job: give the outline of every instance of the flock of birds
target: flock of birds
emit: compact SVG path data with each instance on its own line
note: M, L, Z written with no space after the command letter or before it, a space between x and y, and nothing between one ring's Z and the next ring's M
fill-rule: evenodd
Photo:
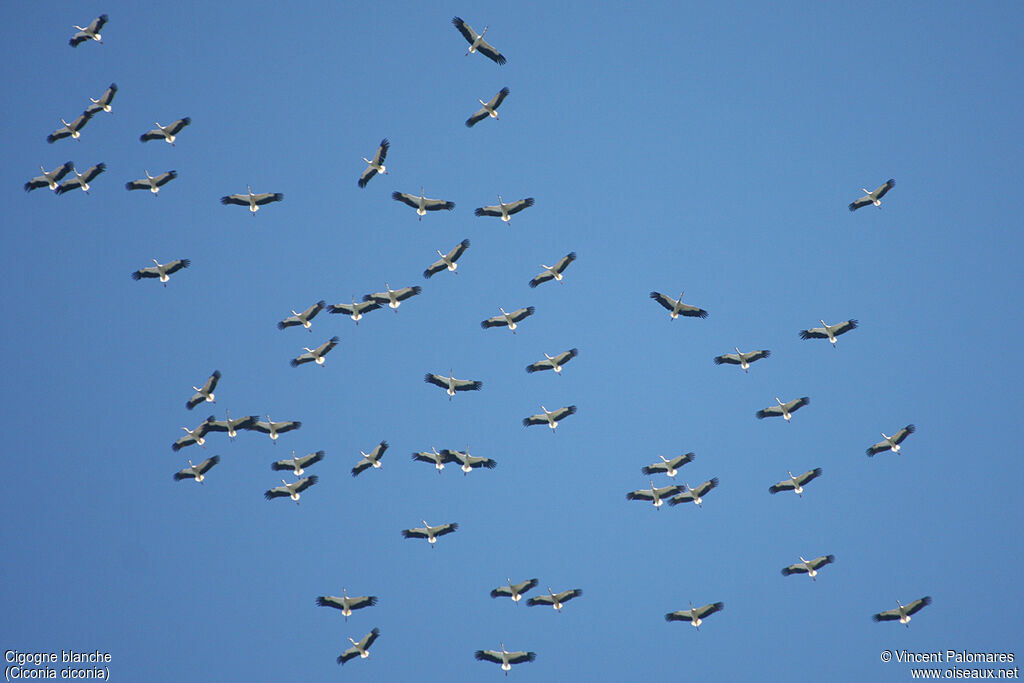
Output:
M656 510L689 502L701 507L705 497L719 486L717 476L692 487L686 483L657 486L653 477L675 478L696 456L691 452L642 467L651 486L626 493L626 499L650 502ZM385 282L385 291L366 294L360 302L329 304L321 300L301 311L294 310L277 324L281 331L296 326L312 332L313 320L326 308L330 313L347 315L358 325L365 315L386 306L397 313L401 304L422 293L420 285L393 289ZM302 427L300 420L261 420L255 414L233 419L227 410L222 421L211 415L194 428L182 427L185 433L171 445L174 452L193 445L205 447L207 434L223 431L233 441L241 430L265 433L276 444L279 436ZM274 461L270 469L296 477L266 490L265 499L287 498L298 504L303 493L318 483L319 477L306 471L325 458L323 450ZM46 187L60 195L76 188L88 193L92 182L107 169L101 162L80 173L70 161L25 182L26 192ZM465 475L475 469L495 469L496 461L456 449L413 452L411 460L434 465L439 475L447 464L457 465ZM72 122L61 119L62 126L46 137L50 144L65 138L80 140L84 126L99 112L110 113L118 87L113 83ZM480 53L500 66L506 63L505 56L484 39L487 27L480 34L457 16L451 22L470 45L466 54ZM429 212L454 210L454 202L426 197L423 187L418 195L394 191L391 198L415 209L420 220ZM423 381L444 390L450 401L460 392L479 391L483 385L479 380L455 378L451 369L448 374L426 373ZM344 589L342 596L319 595L315 604L340 610L346 621L353 611L377 605L377 596L349 597ZM535 661L533 651L507 651L502 641L499 650L476 650L475 659L499 664L506 675L513 664ZM263 206L284 200L282 192L255 193L247 186L247 193L222 196L221 204L247 206L253 217ZM707 318L707 310L654 290L649 297L666 310L672 320L682 317ZM475 209L476 217L498 217L507 224L513 216L535 205L532 196L507 203L498 194L498 204ZM175 259L163 264L153 258L154 266L142 267L131 274L134 279L157 279L166 286L171 275L190 266L190 259ZM698 629L710 615L723 611L723 601L695 607L691 601L689 608L665 613L666 621L686 621ZM440 258L422 271L425 279L445 271L457 274L458 261L471 245L467 238L447 252L436 251ZM482 328L505 327L514 334L518 326L535 312L533 305L509 311L499 307L499 313L480 322ZM440 537L457 532L458 522L430 525L424 519L421 526L400 531L405 539L426 539L432 549ZM827 339L835 348L838 337L858 328L857 319L800 330L800 339ZM384 137L358 179L357 185L363 189L375 176L388 174L385 162L391 143ZM927 596L872 615L876 621L896 620L905 625L932 599ZM786 478L768 487L771 495L788 490L802 496L808 484L822 475L820 467ZM574 404L523 417L523 426L546 425L552 430L578 410ZM313 348L307 347L289 363L295 367L310 363L323 367L327 356L340 342L337 335ZM831 554L798 561L781 569L782 575L807 574L812 580L835 559ZM540 583L537 577L515 583L510 579L490 592L491 598L508 597L516 604ZM159 125L139 136L141 141L163 140L172 146L191 119L185 116L166 126ZM714 364L736 365L748 373L752 363L770 357L770 350L740 351L714 357ZM178 175L173 169L154 176L145 171L145 177L125 183L128 190L148 190L155 196ZM549 605L556 611L583 593L577 588L556 592L547 587L547 593L528 598L527 606ZM528 281L531 289L552 280L562 282L567 269L577 258L572 251ZM768 406L756 412L756 418L781 417L788 423L795 412L811 403L807 396ZM579 351L572 348L527 365L527 373L550 370L559 375ZM867 448L868 457L887 451L898 453L904 440L916 430L911 423ZM352 477L380 467L390 444L383 440L369 453L363 452L351 471ZM340 665L356 658L367 658L381 630L374 628L336 658ZM174 473L174 481L193 480L202 484L221 458L216 455ZM185 403L188 410L213 402L221 373L215 370ZM104 14L83 27L68 41L73 48L91 41L102 43L101 31L109 18ZM468 128L488 118L498 119L498 109L510 92L505 86L466 121ZM849 204L850 212L870 205L877 206L894 185L892 179Z

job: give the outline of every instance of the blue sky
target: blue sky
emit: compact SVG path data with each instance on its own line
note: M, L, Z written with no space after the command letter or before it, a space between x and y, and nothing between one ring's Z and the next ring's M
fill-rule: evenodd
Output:
M185 3L163 18L150 5L92 2L7 6L0 63L8 96L0 182L4 212L3 325L7 477L0 647L27 652L98 649L112 653L111 675L121 680L494 680L498 666L473 661L475 649L535 650L537 661L513 669L516 680L617 680L695 674L706 680L782 680L807 671L831 680L906 680L910 666L878 661L882 649L1013 651L1021 644L1021 457L1013 429L1022 406L1014 344L1021 334L1021 8L1007 3L640 4L611 10L588 3ZM691 450L698 455L677 477L691 484L719 477L702 509L627 502L625 493L649 485L641 466ZM382 290L385 283L424 289L397 312L371 312L361 324L322 313L309 332L274 327L291 310ZM210 435L206 448L169 449L182 430L225 410L304 422L275 445L262 434ZM268 466L292 452L327 451L300 506L262 496L282 478ZM487 597L507 577L585 593L560 613ZM26 180L69 159L80 168L107 163L90 193L22 192ZM499 465L467 475L409 461L412 451L467 447ZM77 141L44 139L114 81L120 86L111 113L96 114ZM450 21L459 14L509 58L504 67L472 54ZM128 277L152 258L192 260L166 287ZM450 402L422 376L451 370L485 386ZM217 200L247 186L286 197L255 215ZM861 321L837 346L797 338L820 319ZM348 619L314 601L345 589L380 601ZM498 196L537 200L509 224L472 214ZM423 218L389 196L423 189L457 208ZM432 550L399 534L423 520L461 524ZM673 320L647 296L656 289L704 308L709 318ZM700 630L662 618L690 603L725 602ZM935 600L905 628L869 616L925 595ZM824 473L801 498L766 491L775 481L818 466ZM423 279L422 270L465 237L472 242L457 271ZM478 327L499 308L536 307L516 333ZM556 432L520 423L541 406L578 405ZM812 398L790 423L753 417L775 398ZM289 359L337 334L341 340L324 367L288 367ZM918 427L899 453L866 458L866 447L910 422ZM215 368L223 372L215 406L186 411L184 402ZM734 348L772 350L749 374L711 361ZM382 631L369 659L338 667L334 657L376 626ZM561 375L523 372L526 364L575 346L580 354ZM778 573L800 556L836 555L816 581ZM191 116L175 147L137 139L154 124ZM73 28L106 11L105 43L68 47ZM497 120L466 129L463 121L505 85L511 89ZM381 137L390 138L389 175L355 184ZM126 181L173 169L180 175L156 197L123 189ZM562 282L528 288L530 278L571 250L579 255ZM222 456L203 486L170 478L187 461ZM897 182L881 206L848 213L846 204L891 177ZM349 468L383 438L391 443L382 468L351 478Z

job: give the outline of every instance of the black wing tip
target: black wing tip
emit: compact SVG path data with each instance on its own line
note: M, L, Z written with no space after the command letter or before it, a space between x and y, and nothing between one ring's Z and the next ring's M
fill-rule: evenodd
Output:
M724 362L724 357L720 356L716 356L713 360L714 364L717 365L722 365L725 361Z
M530 418L527 417L522 419L522 425L526 427L531 426Z
M914 424L908 424L904 429L906 430L908 434L913 434L916 430L916 428Z
M455 203L450 201L446 201L444 206L443 208L450 211L454 209L455 207Z
M397 191L393 191L391 195L392 199L399 201L404 201L404 200L401 193Z
M297 367L301 364L300 363L297 359L291 359L289 364L293 367Z
M481 207L474 210L474 216L481 217L486 215L483 208ZM471 125L467 120L467 126Z
M530 306L526 308L526 311L527 315L531 315L535 313L535 308L534 306Z
M142 279L142 275L140 271L136 271L132 273L131 274L132 279L137 281Z
M781 574L784 576L788 576L794 573L788 566L783 568L782 567Z
M505 64L507 60L506 59L502 54L498 54L495 58L495 62L500 65L504 65Z
M220 202L224 205L228 205L232 203L231 200L230 196L222 196L220 200Z
M510 93L510 89L506 86L499 91L500 95L506 96ZM498 63L504 63L504 59L502 57L502 61Z
M769 493L772 494L776 494L781 491L784 490L775 485L773 485L769 487Z
M536 288L540 283L535 280L536 279L531 279L528 284L532 288Z

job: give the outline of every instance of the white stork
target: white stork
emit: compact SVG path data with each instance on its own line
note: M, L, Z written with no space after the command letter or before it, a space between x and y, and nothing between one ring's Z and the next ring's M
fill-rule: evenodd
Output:
M758 360L769 357L771 353L769 350L759 350L747 352L740 352L738 347L734 347L737 354L725 354L715 357L713 360L716 365L729 364L738 365L743 369L745 373L748 373L750 364Z
M51 191L56 191L58 187L58 183L70 172L73 167L72 161L68 161L63 164L50 171L46 171L44 167L40 166L42 172L42 176L37 176L25 183L24 188L27 192L43 187L48 187Z
M438 255L442 258L429 266L423 273L424 278L428 279L435 274L445 270L457 274L458 260L470 246L470 239L465 239L444 255L440 250L436 250Z
M496 468L496 461L487 457L473 456L470 454L467 445L467 450L463 452L451 449L444 449L441 453L442 456L448 458L448 462L459 463L465 476L473 469L481 468L492 469Z
M340 341L338 336L335 336L314 349L303 347L305 353L301 354L295 358L291 359L290 363L292 367L297 367L302 364L313 362L322 367L324 366L326 354L330 352Z
M276 444L280 434L301 428L301 421L287 421L273 422L267 414L267 421L257 421L253 422L249 429L263 433L268 434L271 440Z
M285 318L277 323L278 329L283 330L289 327L297 326L301 326L311 332L311 327L312 321L323 309L326 305L324 300L320 300L300 313L292 309L291 311L292 315Z
M182 269L189 267L190 263L190 259L176 259L166 264L159 263L156 259L152 259L155 266L142 268L136 271L131 274L132 279L137 281L146 278L157 278L165 287L170 275Z
M69 123L62 118L60 119L63 126L47 136L47 142L52 144L58 140L69 137L75 140L80 140L80 131L85 125L92 118L92 114L87 111L85 111L72 122Z
M626 495L627 500L636 500L651 501L654 507L659 511L665 499L676 495L680 493L684 490L683 486L673 485L657 488L651 480L649 489L643 489L630 492Z
M453 210L455 206L454 202L443 200L426 198L422 186L420 196L395 191L392 194L392 198L409 206L415 209L420 221L427 211Z
M578 355L578 348L573 348L553 356L543 353L546 360L534 362L526 367L526 372L531 373L547 370L553 370L556 374L560 376L563 366Z
M758 411L755 416L759 419L763 419L767 417L775 417L782 416L788 423L791 419L792 413L804 406L809 404L809 397L804 397L783 403L777 396L776 398L777 406L771 406Z
M543 264L540 266L546 270L533 278L529 282L529 287L534 288L543 283L553 279L561 284L563 278L562 274L565 270L576 258L576 252L571 252L558 261L554 266L550 266Z
M571 589L554 594L548 586L548 595L539 595L529 599L527 602L527 606L547 605L551 605L555 611L560 612L563 605L570 600L581 596L583 593L581 589Z
M378 601L377 596L365 596L351 597L347 596L347 590L343 588L343 596L318 596L316 603L318 606L329 607L340 610L346 620L352 614L353 610L361 609L376 605Z
M365 301L360 303L356 303L353 295L351 305L341 303L337 304L332 304L328 313L335 314L344 314L349 316L358 326L359 322L364 316L365 313L379 309L380 305L371 301Z
M458 523L448 523L435 526L431 526L424 521L426 520L421 520L425 527L406 529L402 530L402 536L407 539L416 538L426 538L432 549L438 537L455 532L458 528Z
M69 41L70 47L76 47L81 43L93 40L102 44L102 36L100 32L105 24L108 20L108 14L102 14L91 22L87 27L73 26L77 31Z
M800 562L783 568L781 572L783 576L787 576L798 573L806 573L815 582L816 576L820 568L835 561L834 555L830 555L824 556L820 556L811 560L807 560L800 555Z
M282 201L284 197L283 193L252 193L251 186L247 185L247 194L236 194L224 196L220 200L223 205L232 205L247 206L252 216L263 206L270 203Z
M791 490L801 497L805 486L811 481L820 476L822 472L822 468L815 468L815 469L805 472L795 477L792 472L788 470L789 479L780 481L768 488L772 495L782 491L787 491Z
M382 466L381 459L389 446L387 440L382 440L371 452L370 454L360 451L362 457L352 469L351 473L353 477L357 476L365 470L372 467L379 470Z
M188 462L190 466L172 475L175 481L180 481L186 479L192 479L202 484L205 478L205 473L209 471L212 467L219 463L220 459L220 455L216 455L203 461L198 465L194 465L190 458Z
M180 428L185 431L186 435L180 438L172 444L172 450L176 452L185 447L195 444L197 444L205 448L205 435L208 433L210 424L215 418L211 415L194 429L191 430L186 427Z
M88 194L90 189L90 183L99 175L104 172L106 168L105 163L99 163L89 168L83 173L79 174L76 168L72 167L72 171L76 177L64 181L57 187L56 194L60 195L78 188Z
M876 622L897 620L908 628L911 615L915 614L926 606L931 604L932 600L930 596L925 596L906 605L904 605L897 600L898 608L874 614L872 618Z
M690 602L690 608L686 610L681 610L665 614L665 620L669 622L674 621L684 621L689 622L698 630L704 619L710 615L723 610L724 606L723 602L710 603L694 609L692 602Z
M489 27L485 26L482 33L478 34L460 17L457 16L452 19L452 23L467 41L470 45L466 55L476 52L482 54L498 64L503 66L506 62L506 58L492 46L483 39L484 33L485 35Z
M296 477L301 477L304 473L306 468L322 460L326 453L322 450L299 457L295 457L295 452L293 449L291 458L276 461L272 463L271 469L275 471L292 471Z
M503 641L500 644L500 651L488 650L477 650L474 655L476 660L499 663L506 676L511 669L511 665L526 662L533 662L536 658L536 653L531 651L514 651L510 652L504 649Z
M386 281L386 291L364 295L364 302L369 301L388 306L396 313L398 308L402 302L412 297L420 294L422 290L420 286L405 287L396 290L392 290Z
M177 136L184 127L190 125L191 121L191 117L185 117L175 121L167 126L162 126L158 122L154 122L157 128L148 131L140 136L140 141L144 143L151 140L163 140L175 147L175 141Z
M162 173L155 177L150 175L147 170L145 172L146 178L132 181L126 183L126 189L130 191L135 190L149 190L154 196L158 196L161 187L177 177L177 172L173 170Z
M479 391L482 387L482 382L475 380L464 380L453 378L451 370L448 377L435 374L427 373L424 378L425 382L445 389L450 401L458 391Z
M472 127L481 121L489 117L498 120L499 118L497 111L498 108L510 92L509 87L504 87L487 102L479 99L477 100L483 107L466 120L465 125L468 127ZM502 219L508 221L504 214ZM501 202L500 196L498 201Z
M668 503L673 506L685 503L692 502L702 508L703 497L718 486L720 480L716 477L697 485L694 489L684 483L681 488L686 489L671 499Z
M379 628L375 628L357 643L353 638L348 638L353 645L352 647L344 651L337 659L338 664L342 665L350 660L358 657L364 659L369 657L369 649L379 636Z
M230 419L230 412L226 410L226 420L222 421L214 420L209 423L208 431L215 432L226 432L232 441L237 435L237 430L244 429L251 430L258 419L256 415L250 415L242 418Z
M93 115L101 111L108 113L112 111L111 103L118 89L116 83L111 83L109 87L99 99L89 98L92 103L85 111L89 114Z
M281 480L283 485L270 489L265 492L265 498L268 500L281 497L288 497L298 504L301 497L301 493L318 482L318 475L310 475L312 476L303 478L289 484L283 479Z
M533 578L513 585L510 578L507 578L507 586L500 586L493 589L490 593L491 598L508 597L517 605L525 593L531 590L537 586L539 582L537 578Z
M201 403L206 402L215 403L215 397L214 391L219 381L221 374L219 370L215 370L200 389L201 387L191 386L196 393L186 402L186 408L191 410Z
M386 166L384 164L385 159L390 146L388 139L384 137L381 141L374 157L372 160L362 157L362 160L367 163L367 168L363 172L358 181L358 186L363 189L376 174L387 174Z
M453 462L453 460L448 454L448 448L439 453L434 447L431 447L431 452L414 452L412 455L412 460L422 462L430 463L434 465L439 475L444 468L446 463Z
M691 452L685 454L677 456L671 459L666 459L660 455L658 457L662 462L649 465L642 467L642 473L648 476L663 473L673 479L682 466L691 462L695 459L695 454Z
M524 426L540 425L547 424L553 432L561 420L570 415L575 414L577 409L575 405L560 408L553 411L549 411L542 405L542 414L535 414L525 418L522 421Z
M869 191L865 188L861 188L866 195L849 204L848 208L851 212L868 205L873 205L880 208L881 204L881 199L895 184L894 179L890 179L873 191Z
M515 214L525 209L533 206L535 202L534 198L529 197L511 202L507 204L503 202L502 196L498 194L499 204L497 205L485 206L477 208L474 213L477 217L491 216L494 217L500 217L503 222L510 223L510 216Z
M867 455L871 457L877 454L888 450L894 453L899 453L901 449L900 444L911 434L915 432L916 428L913 424L909 424L895 433L891 437L881 433L884 440L873 445L866 450Z
M518 309L508 314L503 308L499 307L500 315L489 318L480 323L483 329L505 326L514 334L517 327L517 323L530 316L535 312L534 306Z
M653 290L648 296L654 300L670 312L671 319L675 320L680 315L691 317L708 318L708 313L706 310L693 306L682 303L683 291L678 299L674 299L666 295Z
M858 327L858 322L855 318L832 325L826 324L823 320L819 320L823 327L806 329L799 332L800 338L804 340L819 338L827 338L835 349L838 336L843 334Z

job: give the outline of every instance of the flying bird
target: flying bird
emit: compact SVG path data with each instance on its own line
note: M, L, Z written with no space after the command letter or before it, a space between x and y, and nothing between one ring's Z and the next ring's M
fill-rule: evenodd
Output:
M546 270L529 281L529 287L534 288L543 283L553 279L561 283L563 279L562 273L576 258L576 252L571 252L559 260L554 266L550 266L543 264L540 266Z
M501 195L498 195L499 203L500 204L476 208L474 214L478 217L491 216L496 217L500 217L503 222L510 223L510 216L525 209L533 206L535 202L534 198L529 197L511 202L507 204L504 203Z
M528 606L551 605L555 611L560 612L563 605L570 600L582 596L582 589L571 589L554 594L548 586L548 595L539 595L529 599L527 603Z
M457 274L458 260L470 246L470 239L465 239L444 255L440 250L436 250L441 259L430 265L423 273L424 278L428 279L435 274L445 270Z
M172 444L172 450L176 452L182 448L195 444L199 445L205 448L205 435L208 433L210 424L213 420L212 415L194 429L191 430L186 427L180 428L185 431L186 435L180 438Z
M511 669L511 665L526 662L533 662L536 658L536 653L531 651L516 651L510 652L504 649L503 641L500 644L500 651L488 650L477 650L474 655L477 661L486 661L495 663L499 663L506 676Z
M388 139L384 137L381 141L374 157L372 160L362 157L363 161L367 163L367 168L363 172L358 181L358 186L363 189L376 174L387 174L386 166L384 164L385 159L390 146Z
M430 463L434 465L439 475L444 468L446 463L454 462L447 449L439 453L434 447L431 447L431 452L414 452L412 455L412 460L422 462Z
M247 206L253 216L261 207L270 203L282 201L284 197L283 193L260 193L256 194L252 192L251 186L247 185L247 194L236 194L224 196L220 200L223 205L232 205Z
M671 459L666 459L660 455L658 457L662 462L649 465L642 467L642 473L648 476L663 473L673 479L682 466L691 462L695 459L695 454L691 452L685 454L677 456Z
M900 445L910 434L914 433L916 429L913 424L909 424L895 433L894 435L888 436L882 433L884 441L875 444L866 450L867 455L871 457L877 454L888 450L894 453L899 453L901 449Z
M389 446L387 440L383 440L368 454L359 450L362 457L352 469L351 473L353 477L357 476L365 470L371 467L376 469L380 469L382 465L380 461Z
M523 419L523 425L527 426L547 424L551 430L555 430L561 420L568 416L576 413L576 406L572 405L560 408L550 412L542 405L542 414L538 414L532 415Z
M769 350L759 350L747 352L740 352L738 347L734 347L737 354L725 354L715 357L713 360L716 365L729 364L738 365L747 373L751 363L761 359L769 357L771 353Z
M215 403L215 397L214 391L219 381L221 374L219 370L215 370L200 389L201 387L191 386L196 393L186 402L186 408L190 410L201 403L206 402Z
M684 483L681 488L685 490L674 497L668 503L673 506L685 503L691 502L695 503L698 507L702 507L703 497L718 486L720 480L716 477L704 482L693 489Z
M346 621L353 611L376 605L378 601L377 596L365 596L351 597L347 596L347 590L343 588L343 596L318 596L316 603L318 606L329 607L340 610Z
M658 512L663 504L665 498L669 498L678 494L685 490L685 486L673 485L658 488L654 486L653 480L649 489L643 489L630 492L626 495L627 500L636 500L651 501Z
M386 285L386 292L379 292L365 295L363 300L367 303L371 301L381 305L388 305L396 314L398 308L402 302L412 297L420 294L422 290L420 286L416 286L401 288L397 290L392 290L387 282Z
M422 528L414 528L402 530L402 536L407 539L416 538L426 538L432 549L438 537L455 532L458 528L458 523L448 523L435 526L431 526L424 521L426 520L421 520L424 525Z
M526 372L531 373L547 370L553 370L556 374L560 376L563 366L578 355L578 349L573 348L553 356L543 353L546 360L534 362L526 367Z
M894 179L890 179L873 191L869 191L865 188L861 188L866 195L849 204L848 208L851 212L868 205L872 204L877 207L881 207L881 199L895 184Z
M301 497L301 493L318 482L318 475L310 475L312 476L303 478L289 484L285 480L281 480L283 485L267 490L264 495L267 500L282 497L288 497L298 504Z
M324 366L326 354L330 352L339 343L339 337L335 336L328 340L315 349L311 349L307 347L303 347L305 353L301 354L295 358L291 359L290 363L292 367L297 367L302 364L313 362L322 367Z
M85 125L92 118L92 114L85 110L80 116L76 118L73 122L69 123L62 118L60 119L63 126L47 136L47 142L52 144L58 140L69 137L76 140L80 140L80 131Z
M724 602L718 602L704 605L695 609L690 601L690 608L686 610L681 610L665 614L665 621L683 621L690 622L694 627L698 629L705 619L710 615L723 610L724 606Z
M73 26L77 31L69 41L70 47L76 47L80 44L89 40L93 40L102 44L101 30L108 20L108 14L102 14L91 22L87 27Z
M159 263L156 259L152 259L155 266L141 268L131 274L132 279L137 281L146 278L157 278L165 287L170 275L182 269L189 267L190 263L190 259L176 259L164 264Z
M780 481L769 487L769 493L775 494L781 491L787 491L791 490L801 497L805 486L811 481L820 476L822 472L822 468L816 468L796 476L789 470L789 479Z
M807 560L800 555L800 562L783 568L781 572L783 576L788 576L797 573L806 573L814 581L819 569L824 566L833 562L835 558L831 555L817 557L811 560Z
M508 314L503 308L499 307L500 315L489 318L480 323L483 329L494 327L507 326L514 334L517 327L517 323L530 316L535 312L534 306L518 309Z
M446 449L441 452L442 456L448 458L448 462L459 463L465 476L473 469L481 468L492 469L496 468L496 461L485 457L473 456L468 452L468 446L466 452L450 449Z
M463 20L457 16L452 19L452 23L463 36L470 45L466 55L476 52L482 54L498 64L503 66L506 62L506 58L492 46L483 39L484 33L485 35L489 27L485 26L482 33L478 34Z
M93 115L101 111L109 113L112 111L111 103L118 89L116 83L111 83L109 87L99 99L89 98L92 104L85 110L87 114Z
M140 141L144 143L151 140L163 140L174 147L176 138L180 131L191 123L191 117L185 117L175 121L167 126L162 126L158 122L154 122L157 128L148 131L140 136Z
M758 411L755 416L759 419L763 419L767 417L776 417L781 416L789 423L792 413L809 403L809 397L804 397L784 403L776 396L777 406L771 406Z
M472 127L481 121L489 117L498 120L499 118L497 109L508 95L510 91L508 87L504 87L487 102L479 99L477 100L483 107L466 120L465 125L468 127ZM502 220L508 220L504 215ZM499 196L499 202L501 201Z
M337 659L338 664L344 664L350 660L358 657L364 659L369 657L369 649L379 636L379 628L375 628L357 643L354 639L348 638L353 645L352 647L344 651Z
M322 450L299 457L295 457L295 452L293 449L291 458L276 461L272 463L271 469L275 471L292 471L296 477L301 477L304 473L306 468L320 461L324 458L325 452Z
M649 293L650 298L654 300L670 312L670 317L674 320L680 315L691 317L708 318L708 312L700 308L682 303L682 291L678 299L673 299L667 295L655 291Z
M174 169L160 174L157 176L152 176L145 171L146 178L128 182L126 184L126 189L130 191L133 190L149 190L154 196L158 196L161 187L177 177L177 173Z
M370 301L365 301L357 304L353 296L351 305L343 304L332 304L328 313L335 314L346 314L358 325L360 320L363 318L365 313L381 308L380 304Z
M427 373L424 378L425 382L445 389L450 401L453 398L456 392L465 391L479 391L482 387L482 382L475 380L465 380L455 379L451 372L447 377L435 374Z
M897 620L908 628L911 615L915 614L926 606L931 604L932 600L930 596L925 596L906 605L904 605L897 600L898 608L874 614L872 618L877 622Z
M268 434L275 445L280 434L301 428L301 421L287 421L273 422L267 414L267 421L254 421L248 429Z
M105 163L100 163L89 168L84 173L79 174L73 165L72 171L76 177L64 181L57 187L56 194L60 195L78 188L82 189L87 194L89 193L90 183L99 175L105 171Z
M320 300L300 313L293 310L291 310L292 315L287 317L277 323L278 329L283 330L289 327L297 326L301 326L311 332L311 328L312 320L322 311L326 304L324 300Z
M55 192L58 188L58 183L70 172L73 167L72 161L68 161L63 164L50 171L46 171L44 167L40 166L42 172L42 176L37 176L25 183L24 188L26 193L39 188L46 187Z
M508 597L516 604L520 601L525 593L535 588L538 584L538 578L533 578L516 584L512 584L510 578L507 578L507 586L500 586L493 589L490 593L491 598Z
M189 467L178 472L173 475L174 481L179 481L190 478L200 483L204 481L206 472L207 472L220 461L220 456L216 455L203 461L198 465L194 465L190 459L188 461Z
M843 334L858 327L858 322L855 318L832 325L828 325L822 320L819 321L823 327L806 329L800 331L799 335L801 339L805 340L817 338L827 338L835 348L838 336Z
M216 420L210 421L208 425L208 431L215 432L226 432L232 441L237 435L237 431L241 429L251 430L258 419L256 415L250 415L242 418L230 419L230 412L226 410L226 420L222 421Z
M417 196L396 191L392 193L392 198L409 206L415 208L420 220L425 215L427 211L453 210L455 206L454 202L443 200L425 198L423 188L421 188L421 195Z

